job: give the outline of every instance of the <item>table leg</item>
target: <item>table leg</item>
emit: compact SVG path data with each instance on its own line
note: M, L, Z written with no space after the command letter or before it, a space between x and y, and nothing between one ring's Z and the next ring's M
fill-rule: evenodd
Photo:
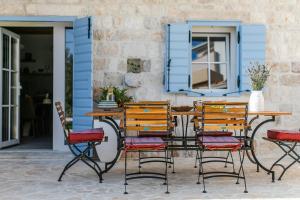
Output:
M102 171L104 173L108 172L115 164L117 161L120 155L122 147L122 140L121 132L119 126L113 118L109 117L99 117L99 121L107 124L112 127L117 137L118 142L116 155L115 156L113 160L109 162L106 162L104 163L105 167ZM101 158L99 158L100 160L101 162Z
M269 122L274 122L275 120L275 116L273 116L269 119L267 119L259 123L255 128L252 133L250 142L251 150L251 154L254 161L257 166L257 172L259 172L259 168L261 168L269 174L270 172L272 175L272 182L274 182L275 178L275 172L271 170L266 168L258 159L254 150L254 140L257 133L260 127L265 124ZM248 158L250 158L251 157L249 155ZM250 159L248 160L252 161ZM248 153L247 154L248 156Z

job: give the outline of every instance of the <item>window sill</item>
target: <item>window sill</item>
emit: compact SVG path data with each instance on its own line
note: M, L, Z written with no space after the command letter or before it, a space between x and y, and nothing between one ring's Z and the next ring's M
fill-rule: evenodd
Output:
M238 92L230 94L225 94L230 92L199 92L187 91L189 92L184 92L188 95L186 96L193 97L237 97L241 95L241 92Z

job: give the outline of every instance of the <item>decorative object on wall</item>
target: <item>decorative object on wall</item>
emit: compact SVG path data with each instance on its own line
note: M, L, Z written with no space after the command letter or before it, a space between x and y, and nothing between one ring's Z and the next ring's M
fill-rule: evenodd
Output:
M141 71L141 59L137 58L128 58L127 61L127 72L138 73L142 72Z
M262 90L264 87L267 80L270 75L270 69L267 65L263 64L255 63L248 68L248 74L251 81L252 89L249 101L249 111L263 111L264 109L264 98Z
M126 73L124 76L124 80L125 84L129 87L136 88L141 86L143 82L142 79L143 81L141 74L131 73Z
M113 87L109 86L110 87L105 87L101 88L100 102L107 101L108 97L111 96L111 90L112 90L114 98L114 101L117 103L118 107L123 107L123 106L125 103L133 101L133 97L132 96L128 96L127 93L128 90L124 88Z

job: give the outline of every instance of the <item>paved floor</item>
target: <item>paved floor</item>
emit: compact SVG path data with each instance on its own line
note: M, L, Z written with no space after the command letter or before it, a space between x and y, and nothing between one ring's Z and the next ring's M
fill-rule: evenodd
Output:
M251 199L253 198L266 199L300 198L300 165L293 167L286 175L283 180L272 183L270 177L263 172L257 173L254 165L246 163L246 171L248 179L248 194L243 194L243 184L236 185L235 180L228 178L211 179L207 181L207 194L202 194L202 185L196 185L197 169L194 169L193 164L194 160L191 158L176 158L176 174L169 173L170 185L170 195L165 194L165 187L160 180L138 180L129 182L128 190L131 194L123 195L123 161L119 161L117 165L108 173L104 175L104 183L99 184L97 178L92 170L86 168L83 164L78 165L69 171L64 177L62 182L57 182L57 178L64 165L71 157L63 154L55 154L48 153L47 156L31 153L27 153L26 156L2 156L6 154L4 152L0 158L0 200L8 200L28 199L32 200L39 199L48 200L55 199L64 200L95 199L99 200L110 199L134 199L138 200L145 199L236 199ZM214 169L221 166L214 164L207 166L207 169ZM136 162L130 160L130 168L134 169ZM150 168L159 170L159 165L151 164Z

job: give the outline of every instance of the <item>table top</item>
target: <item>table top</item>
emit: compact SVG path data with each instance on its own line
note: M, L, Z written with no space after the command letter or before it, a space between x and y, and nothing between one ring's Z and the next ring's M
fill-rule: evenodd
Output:
M106 117L104 116L113 117L121 117L123 113L123 111L122 110L112 111L100 109L95 109L94 111L86 113L85 115L87 116L98 117ZM271 111L265 111L251 112L251 110L248 114L248 115L252 115L269 116L277 116L292 115L292 113L290 112ZM194 111L179 112L177 111L171 111L171 114L174 116L183 115L187 115L194 116L199 115Z

